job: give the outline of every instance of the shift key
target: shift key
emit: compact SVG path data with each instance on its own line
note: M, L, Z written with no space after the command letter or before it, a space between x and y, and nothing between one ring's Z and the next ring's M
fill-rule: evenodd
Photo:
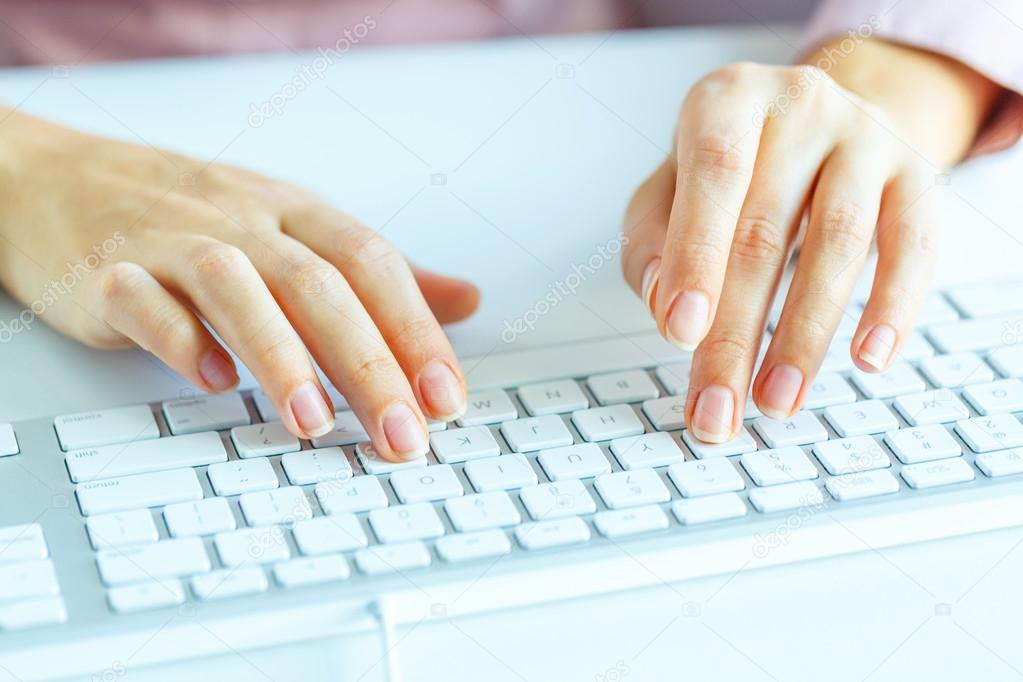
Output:
M227 460L227 453L218 433L210 431L123 444L103 446L69 452L65 459L72 481L76 483L143 473L206 465Z
M146 473L78 484L75 490L83 515L114 512L141 508L161 506L173 503L199 500L203 498L203 492L194 469L177 469L163 472Z

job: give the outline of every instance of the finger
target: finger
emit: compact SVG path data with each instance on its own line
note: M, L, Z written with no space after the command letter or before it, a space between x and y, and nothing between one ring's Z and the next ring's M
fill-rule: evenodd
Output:
M276 234L263 242L250 244L253 260L284 309L287 315L330 380L346 398L381 456L391 461L420 458L429 448L426 422L407 379L376 325L349 284L336 268L302 244L286 235ZM390 284L384 275L380 281Z
M191 310L169 292L139 264L121 261L105 267L97 281L99 286L87 297L99 316L118 332L153 354L194 384L209 392L222 392L234 388L240 379L229 355Z
M463 320L473 314L478 307L480 299L479 289L468 281L439 274L419 267L410 263L411 270L421 292L438 322L447 324Z
M662 259L655 303L655 316L664 337L686 351L694 349L706 334L715 313L724 276L733 232L752 175L761 128L751 115L764 97L760 94L764 77L755 78L754 66L739 65L718 72L694 87L683 106L679 122L678 167L675 192Z
M185 295L247 366L271 399L289 430L303 438L320 437L333 428L333 410L315 372L305 347L251 262L239 248L205 237L171 237L159 234L144 252L154 254L144 265L160 281ZM175 254L175 258L166 258L162 254Z
M671 159L667 159L639 187L632 198L626 212L625 223L625 232L628 239L623 248L622 261L623 276L630 287L640 296L648 310L653 314L652 300L657 287L662 254L666 236L675 184L676 165Z
M829 152L834 137L822 129L815 133L798 109L766 122L752 180L735 228L720 301L711 328L694 355L687 404L687 422L695 436L710 443L730 440L740 426L751 378L769 311L790 252L790 247L821 161ZM802 147L798 156L790 153L795 143ZM720 406L724 411L715 410L711 406Z
M886 159L881 144L840 145L823 165L811 202L809 222L799 260L778 324L753 387L754 400L762 412L776 418L787 418L799 408L811 379L816 373L842 316L863 264L867 257L877 221L882 190L891 172L891 159Z
M877 235L878 262L871 293L852 342L852 356L857 366L864 371L876 372L886 370L897 356L900 345L913 327L936 264L940 237L940 211L937 193L931 191L933 187L932 175L924 172L909 171L897 174L884 193Z
M433 418L449 422L461 415L467 406L467 390L458 361L448 340L426 302L405 260L382 237L349 216L324 205L312 203L285 213L282 222L284 232L307 245L324 259L335 266L348 282L406 376L420 406Z

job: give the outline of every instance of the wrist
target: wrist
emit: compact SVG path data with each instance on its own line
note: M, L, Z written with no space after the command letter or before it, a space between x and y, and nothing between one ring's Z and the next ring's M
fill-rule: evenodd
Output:
M828 64L827 74L839 85L883 110L898 129L896 133L934 163L945 166L954 164L965 155L1001 91L1000 86L964 64L939 54L878 39L869 39L857 44L853 51L841 50L842 39L836 39L807 54L802 61L809 64Z

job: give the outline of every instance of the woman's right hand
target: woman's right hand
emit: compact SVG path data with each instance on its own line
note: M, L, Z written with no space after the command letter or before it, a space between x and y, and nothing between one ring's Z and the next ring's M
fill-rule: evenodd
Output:
M0 108L8 118L0 130L0 282L36 316L71 337L97 348L143 347L205 391L218 392L234 389L239 379L230 356L201 321L205 320L253 373L292 433L307 438L325 434L333 427L333 409L310 360L309 353L348 400L381 456L394 461L421 456L428 447L427 418L450 420L465 410L467 392L460 366L439 323L466 318L476 307L479 293L471 284L413 268L375 231L298 188L238 168L201 162L168 152L87 135Z

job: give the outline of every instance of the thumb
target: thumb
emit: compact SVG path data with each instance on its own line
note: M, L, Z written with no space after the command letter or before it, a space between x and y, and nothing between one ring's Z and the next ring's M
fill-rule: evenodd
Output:
M480 296L478 288L470 282L428 271L410 263L413 274L431 310L441 324L456 322L469 317L478 307Z

